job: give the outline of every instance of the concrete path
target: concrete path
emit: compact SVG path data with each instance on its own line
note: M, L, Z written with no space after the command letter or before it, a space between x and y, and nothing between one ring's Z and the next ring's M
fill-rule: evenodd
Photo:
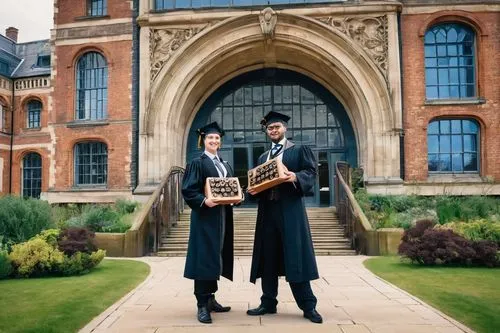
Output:
M151 274L146 281L83 328L80 332L111 333L192 333L252 333L256 332L279 333L460 333L472 331L414 297L375 276L361 265L365 256L351 256L347 257L317 257L321 278L312 282L313 290L318 299L317 309L322 315L325 322L321 325L312 323L302 317L302 312L297 308L289 287L284 279L280 279L278 314L253 317L246 315L246 309L259 305L260 289L259 280L256 286L248 282L251 257L235 258L234 283L224 279L220 282L216 298L221 304L233 306L231 312L220 314L212 314L213 324L209 325L200 324L196 319L196 305L193 293L193 281L182 278L185 258L146 257L141 259L151 265Z

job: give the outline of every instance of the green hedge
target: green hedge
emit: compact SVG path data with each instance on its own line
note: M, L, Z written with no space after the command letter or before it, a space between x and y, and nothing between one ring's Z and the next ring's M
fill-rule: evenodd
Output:
M0 233L3 237L2 242L10 247L13 244L22 242L27 240L44 230L55 226L52 217L51 206L45 201L28 198L26 199L14 196L4 196L0 198Z

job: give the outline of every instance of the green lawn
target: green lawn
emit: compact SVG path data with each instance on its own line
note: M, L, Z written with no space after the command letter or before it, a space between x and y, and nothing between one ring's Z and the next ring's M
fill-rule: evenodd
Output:
M142 262L127 260L104 260L98 266L87 275L72 277L56 277L48 278L0 280L0 333L38 333L75 332L135 287L146 278L149 273L149 266Z
M379 257L366 260L364 265L375 274L405 290L476 331L483 333L500 332L500 269L447 267L425 267L401 262L399 257Z

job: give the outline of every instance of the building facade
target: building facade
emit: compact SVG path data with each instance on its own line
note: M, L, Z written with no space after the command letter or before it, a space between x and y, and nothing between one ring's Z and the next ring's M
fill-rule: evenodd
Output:
M38 139L19 122L30 98L17 101L19 110L12 104L7 88L3 102L7 111L14 113L14 134L2 133L0 145L3 162L3 193L23 193L23 188L12 184L23 184L23 162L28 152L41 155L41 196L52 202L89 201L107 201L151 192L173 166L183 166L198 154L195 130L208 122L218 121L226 131L221 153L234 167L244 185L246 172L269 145L258 123L264 114L272 110L292 116L287 136L295 142L311 146L317 157L319 173L315 196L307 200L309 205L331 205L333 201L333 175L336 160L345 160L354 166L363 168L365 182L370 192L393 194L500 194L500 118L499 111L500 5L494 1L289 1L101 0L84 1L54 0L54 27L50 41L51 53L50 78L45 95L37 97L43 108ZM10 73L2 77L9 84L19 81Z

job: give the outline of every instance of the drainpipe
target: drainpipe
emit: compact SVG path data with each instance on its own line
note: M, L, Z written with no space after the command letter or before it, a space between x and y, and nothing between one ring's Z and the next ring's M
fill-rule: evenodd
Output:
M405 176L405 151L404 146L405 124L404 99L403 62L404 61L402 51L402 38L401 29L402 18L401 11L397 13L398 31L399 50L400 66L400 77L401 87L400 85L401 103L402 131L400 134L400 177L404 182Z
M137 23L137 19L139 11L139 0L133 0L133 17L132 24L133 22L132 61L132 140L131 173L131 182L132 190L135 190L138 184L138 178L139 166L138 155L139 133L139 81L140 71L139 60L140 32L140 28Z
M10 145L9 170L9 194L12 194L12 185L13 181L12 179L13 161L13 149L14 127L14 122L15 100L15 82L16 81L12 80L12 87L11 92L12 96L11 113Z

